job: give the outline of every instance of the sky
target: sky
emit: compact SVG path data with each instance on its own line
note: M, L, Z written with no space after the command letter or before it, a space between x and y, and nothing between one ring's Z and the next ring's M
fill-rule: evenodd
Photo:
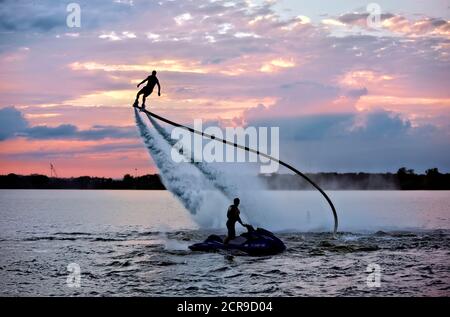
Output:
M357 0L317 1L222 1L206 0L184 1L104 0L77 1L81 9L81 26L70 28L66 22L68 1L2 0L0 4L0 174L50 173L49 166L52 162L59 175L65 177L86 175L118 178L127 173L140 175L157 172L138 135L131 107L139 82L155 68L162 86L162 96L149 96L148 105L156 113L192 126L195 118L223 126L263 126L280 128L280 158L307 172L394 172L403 165L422 173L431 166L450 173L450 1L363 1ZM374 18L373 3L380 11L379 19Z

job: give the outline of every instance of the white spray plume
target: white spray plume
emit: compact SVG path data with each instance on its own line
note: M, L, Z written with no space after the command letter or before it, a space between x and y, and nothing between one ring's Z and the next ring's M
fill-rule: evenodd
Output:
M198 169L212 184L216 188L229 198L232 199L238 196L238 188L232 183L227 180L224 174L220 171L209 165L202 162L198 162L193 160L190 163ZM172 139L170 134L150 116L148 115L151 122L155 128L164 139L173 147L179 140ZM182 154L186 157L193 157L193 153L189 156L184 153Z
M230 201L230 197L239 197L242 203L240 207L243 215L243 221L250 221L252 225L265 227L270 230L296 229L307 230L312 228L328 230L327 217L313 217L315 226L306 221L306 210L291 200L279 195L274 195L265 190L265 185L255 177L249 179L242 164L238 166L232 163L232 170L240 172L227 173L221 170L217 170L214 166L200 162L196 164L190 163L176 163L170 158L171 146L176 142L159 124L152 120L155 129L150 128L142 119L135 109L136 121L140 132L151 156L160 171L160 176L164 184L193 216L194 220L202 227L223 228L226 220L226 211ZM207 181L211 185L211 190L206 190L203 181ZM315 215L314 209L310 211ZM257 190L248 188L258 188Z
M174 163L170 156L170 146L156 131L152 132L150 128L145 124L137 110L135 110L135 118L138 129L151 157L152 157L160 173L161 180L164 185L183 205L200 225L206 227L217 227L224 223L226 214L225 213L228 201L221 195L219 195L215 192L204 188L206 184L202 183L201 177L190 164Z
M171 148L174 143L167 131L153 120L151 120L156 130L149 127L142 119L137 111L135 111L136 121L142 137L159 170L162 182L174 195L190 213L195 221L203 228L223 228L226 220L226 210L230 202L230 197L241 197L241 208L247 219L255 226L261 226L271 230L329 231L333 224L328 205L317 191L266 191L263 183L253 184L259 180L255 177L247 178L244 165L227 164L228 172L211 164L201 163L176 163L170 158ZM415 207L418 201L412 200L408 192L346 191L333 191L329 194L337 208L341 222L341 231L370 231L387 229L391 230L405 228L448 228L448 224L443 224L441 220L430 224L422 219L423 215L420 211L426 209L430 204L427 197L428 193L419 201L424 203L420 208ZM442 193L443 197L439 197L438 201L444 206L446 195ZM399 207L398 200L402 201L403 210ZM380 208L379 200L384 202ZM205 186L204 182L209 183L209 187ZM414 193L415 197L421 193ZM253 190L248 188L258 188Z

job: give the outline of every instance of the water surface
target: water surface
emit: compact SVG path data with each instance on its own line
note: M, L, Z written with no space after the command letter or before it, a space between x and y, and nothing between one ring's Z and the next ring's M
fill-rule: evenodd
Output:
M166 191L103 191L1 190L0 198L0 295L81 296L150 296L154 295L225 296L352 296L356 295L371 296L446 296L450 295L450 197L449 192L351 191L338 191L330 193L340 214L342 232L334 240L327 231L330 223L328 211L313 199L310 192L273 192L265 194L278 196L299 206L299 215L288 213L282 216L272 213L261 214L259 221L269 229L282 230L277 233L287 245L287 251L280 255L268 257L252 257L229 253L197 253L189 251L188 245L202 240L212 233L223 232L223 229L200 228L194 218ZM81 287L69 287L67 265L75 263L81 268ZM380 287L369 287L367 267L372 264L380 265L381 271Z

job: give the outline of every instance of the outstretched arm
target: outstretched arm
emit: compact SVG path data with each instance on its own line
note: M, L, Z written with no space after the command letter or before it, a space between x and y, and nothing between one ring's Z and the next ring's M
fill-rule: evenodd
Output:
M139 86L146 82L147 80L148 82L148 78L145 79L136 86L139 88Z
M158 79L157 83L158 89L158 96L162 95L161 94L161 87Z
M237 221L238 222L244 227L245 227L245 225L242 221L239 215Z

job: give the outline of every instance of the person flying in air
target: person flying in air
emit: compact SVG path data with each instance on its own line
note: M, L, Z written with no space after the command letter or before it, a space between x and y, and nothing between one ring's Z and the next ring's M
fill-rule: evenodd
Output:
M142 110L145 110L145 102L147 97L152 93L155 86L156 84L158 87L158 96L161 96L161 89L159 81L155 74L158 73L154 70L150 76L149 76L136 86L139 88L143 83L147 82L147 85L144 87L137 93L135 103L134 101L133 107L135 107L139 108L139 99L140 95L143 95Z
M235 198L234 200L234 204L229 207L227 212L227 216L228 220L227 219L226 225L228 230L228 234L224 241L224 244L228 244L228 242L236 237L235 226L235 222L239 222L242 226L247 227L247 225L243 223L240 217L240 211L238 207L240 203L240 199L239 198Z

